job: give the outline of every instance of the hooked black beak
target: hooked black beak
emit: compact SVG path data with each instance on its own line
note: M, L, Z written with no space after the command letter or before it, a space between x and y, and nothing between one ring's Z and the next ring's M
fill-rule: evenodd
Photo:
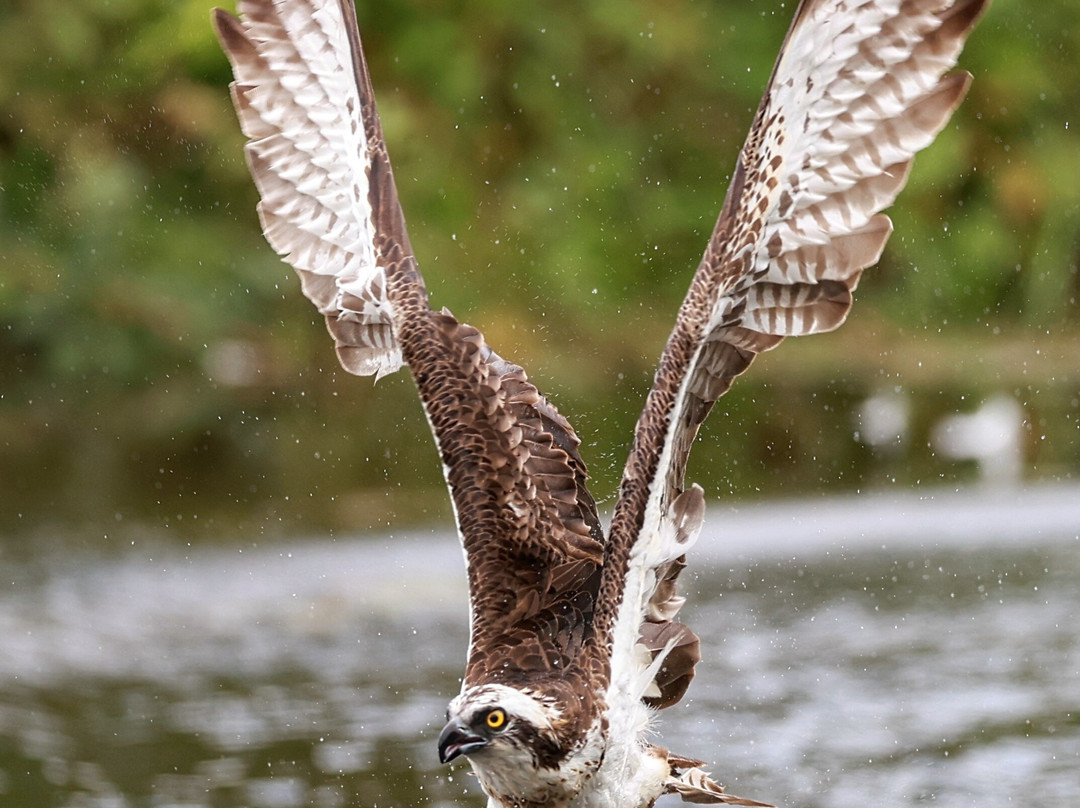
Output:
M458 719L454 719L445 726L440 735L438 741L439 758L441 763L448 763L460 755L466 755L479 749L486 745L487 740L477 735L473 732Z

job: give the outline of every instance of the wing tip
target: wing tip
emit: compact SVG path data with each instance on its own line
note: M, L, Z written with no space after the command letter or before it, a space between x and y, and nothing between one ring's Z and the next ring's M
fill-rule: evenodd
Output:
M218 7L211 9L211 21L223 49L229 54L239 49L246 48L249 44L241 22L236 16Z
M947 29L952 36L966 37L988 10L991 0L959 0L940 15L943 27L947 26Z
M933 99L944 100L944 104L941 108L941 118L940 122L929 127L935 137L947 124L962 103L973 81L973 76L968 70L955 70L944 75L933 89L924 97L924 101L929 102Z

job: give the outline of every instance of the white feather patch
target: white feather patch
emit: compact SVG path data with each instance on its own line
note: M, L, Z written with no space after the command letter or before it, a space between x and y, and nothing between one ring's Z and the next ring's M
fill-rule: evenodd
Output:
M369 196L370 157L359 91L356 85L352 52L340 2L260 2L241 0L238 27L247 44L230 47L233 37L221 36L236 77L232 91L242 129L250 139L244 150L261 198L258 208L264 234L275 251L301 274L304 292L327 318L344 368L356 374L381 376L402 367L401 352L392 331L392 310L386 294L385 273L375 246L376 231Z

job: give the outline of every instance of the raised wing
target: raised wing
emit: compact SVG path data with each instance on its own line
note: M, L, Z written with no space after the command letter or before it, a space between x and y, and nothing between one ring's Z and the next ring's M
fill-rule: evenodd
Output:
M585 487L585 468L578 452L579 441L568 422L542 397L521 368L499 358L485 344L479 332L444 313L430 315L431 333L420 340L407 340L406 355L413 370L441 452L466 555L472 611L470 648L464 686L485 682L517 683L522 675L565 669L579 656L593 619L603 554L603 535L593 502ZM415 358L408 349L419 346Z
M249 139L244 151L261 198L258 210L267 241L300 275L305 294L324 315L343 367L354 374L383 376L402 367L401 349L392 325L392 307L387 294L387 269L392 245L406 256L412 256L359 41L351 0L270 2L266 0L239 0L239 19L217 8L213 18L220 41L232 65L236 81L229 85L243 132Z
M737 167L723 210L693 283L708 286L711 307L699 355L694 359L666 473L665 490L680 491L687 457L698 428L715 402L759 352L775 347L785 337L832 331L846 320L862 270L876 263L893 228L890 219L879 212L891 204L905 184L915 153L930 144L962 100L972 77L966 71L943 75L954 66L968 34L990 0L828 0L804 3L798 9Z
M684 469L691 443L710 408L759 352L775 347L784 337L834 330L846 318L861 271L876 261L891 230L891 221L878 212L892 202L906 180L913 155L932 141L963 97L971 76L963 72L944 75L955 63L963 43L988 0L804 0L800 3L738 162L719 220L680 311L636 431L611 526L597 634L612 643L610 704L632 704L642 678L641 658L632 651L638 628L657 592L658 571L684 551L694 537L678 529L696 489L683 492Z
M432 312L408 239L357 28L352 0L239 0L240 19L216 9L216 30L234 68L233 99L248 142L245 153L261 197L259 212L267 240L301 275L304 291L325 316L343 366L352 373L382 375L409 364L442 455L468 565L473 631L465 685L566 667L578 656L593 618L604 539L573 429L518 368L490 351L479 332L444 312Z

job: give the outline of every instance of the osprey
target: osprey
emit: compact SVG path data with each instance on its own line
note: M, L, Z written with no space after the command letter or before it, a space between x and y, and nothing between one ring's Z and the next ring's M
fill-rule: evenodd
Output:
M698 638L675 619L683 602L675 583L704 520L703 490L683 483L691 443L709 410L757 355L790 336L829 331L845 320L861 271L876 262L893 227L882 213L904 185L914 154L931 142L963 98L971 75L950 70L988 0L801 0L735 169L717 224L679 311L636 428L609 530L601 526L574 429L518 366L494 353L477 329L432 308L405 227L351 0L239 0L239 19L216 9L215 27L233 68L232 97L247 141L246 155L261 198L259 216L268 242L300 275L304 292L324 315L342 366L352 374L381 376L409 366L440 451L467 565L471 627L465 675L437 744L442 762L467 756L493 808L645 808L667 793L691 803L766 804L729 795L692 760L645 740L656 711L680 701L699 661Z

